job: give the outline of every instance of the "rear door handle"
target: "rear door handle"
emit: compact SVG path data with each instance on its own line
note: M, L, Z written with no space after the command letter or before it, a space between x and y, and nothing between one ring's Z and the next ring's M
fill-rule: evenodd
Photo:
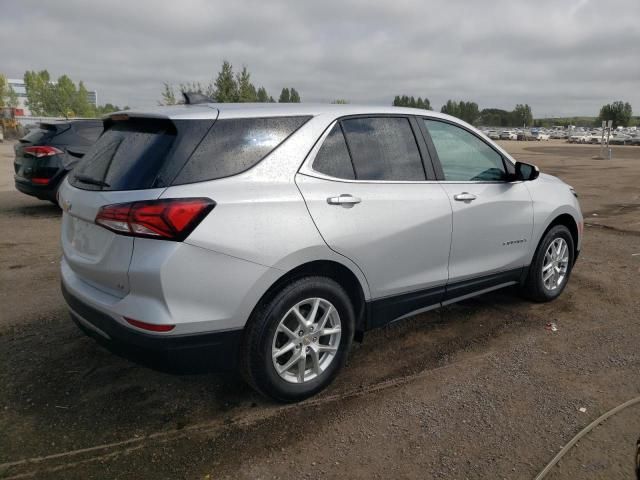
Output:
M454 195L454 199L457 201L461 201L468 202L475 200L477 198L476 195L466 192L462 192L462 193Z
M353 196L349 194L341 194L340 196L332 197L327 198L327 203L331 205L342 205L349 206L357 204L361 202L361 199Z

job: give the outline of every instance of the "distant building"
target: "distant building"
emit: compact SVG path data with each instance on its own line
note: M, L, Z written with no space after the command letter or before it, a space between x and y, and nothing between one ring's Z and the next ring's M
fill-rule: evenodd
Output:
M18 104L17 108L23 110L23 115L31 115L27 105L27 100L26 87L24 83L23 79L7 79L9 87L10 87L14 90L18 97Z
M98 98L97 91L93 90L95 91L88 91L87 94L87 101L95 107L97 107L98 102Z

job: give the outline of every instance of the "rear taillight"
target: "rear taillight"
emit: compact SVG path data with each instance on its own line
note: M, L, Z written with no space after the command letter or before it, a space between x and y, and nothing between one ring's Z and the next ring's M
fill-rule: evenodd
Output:
M50 178L34 177L33 177L29 179L33 184L40 185L48 185L51 179Z
M29 147L25 147L23 151L25 154L33 156L39 158L51 156L59 154L63 154L64 152L54 147L48 146L31 146Z
M185 198L181 199L166 199L146 201L109 205L101 207L95 220L96 223L116 233L131 236L178 241L184 240L215 206L215 202L207 198Z

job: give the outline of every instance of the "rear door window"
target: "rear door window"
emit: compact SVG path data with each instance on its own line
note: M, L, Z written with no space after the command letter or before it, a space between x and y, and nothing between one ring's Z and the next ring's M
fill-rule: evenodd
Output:
M174 181L173 185L207 181L231 176L245 171L254 166L275 149L288 137L305 123L311 117L305 116L288 117L246 118L217 120L202 142Z
M367 117L365 118L354 118L343 120L342 124L355 170L356 180L414 181L425 181L426 177L417 143L408 118L404 117Z
M355 179L355 175L349 153L342 130L339 123L336 124L324 141L313 162L312 168L316 171L332 177L346 179Z

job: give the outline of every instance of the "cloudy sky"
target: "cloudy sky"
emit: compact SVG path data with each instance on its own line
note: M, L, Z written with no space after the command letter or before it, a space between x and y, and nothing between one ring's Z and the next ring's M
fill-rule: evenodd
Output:
M9 77L21 77L26 69L47 69L55 77L65 73L98 91L99 101L141 107L156 105L164 82L210 81L226 58L237 68L247 64L256 86L264 85L276 99L282 86L294 86L305 101L326 102L343 97L353 103L389 104L396 94L427 96L437 110L449 98L475 101L482 107L512 108L517 103L530 103L536 117L559 115L595 115L602 104L619 99L629 101L640 113L640 0L494 0L490 2L447 0L324 0L320 1L242 0L55 0L0 0L0 71Z

